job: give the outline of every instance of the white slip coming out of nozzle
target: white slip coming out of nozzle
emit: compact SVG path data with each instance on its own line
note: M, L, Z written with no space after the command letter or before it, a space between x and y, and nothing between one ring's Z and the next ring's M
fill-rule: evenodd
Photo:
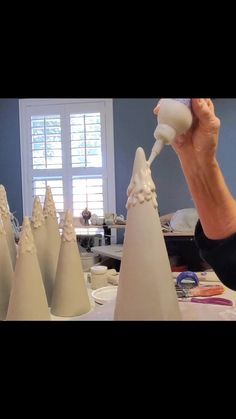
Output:
M164 146L164 141L157 139L154 144L149 158L148 161L150 167L154 160L161 151Z

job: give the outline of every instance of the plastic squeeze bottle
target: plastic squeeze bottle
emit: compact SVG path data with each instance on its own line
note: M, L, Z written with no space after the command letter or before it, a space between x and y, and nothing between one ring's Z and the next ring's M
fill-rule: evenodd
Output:
M151 154L148 161L150 166L156 157L161 151L165 144L171 144L177 136L183 134L189 130L192 124L193 119L191 109L191 99L161 99L159 103L160 107L157 120L158 120L158 124L154 134L156 140L153 147Z

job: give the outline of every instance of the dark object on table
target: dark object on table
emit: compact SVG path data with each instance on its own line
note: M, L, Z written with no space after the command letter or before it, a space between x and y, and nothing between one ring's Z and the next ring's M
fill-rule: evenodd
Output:
M87 209L89 208L85 208L82 213L83 221L84 219L84 224L87 225L89 224L89 220L91 217L91 212Z
M79 246L79 249L81 246L84 250L85 248L87 252L91 252L91 248L95 246L101 246L102 242L102 234L95 234L93 235L77 235L77 242Z
M178 236L172 235L174 236L166 236L164 237L167 249L168 255L170 257L174 256L178 256L179 265L185 265L187 269L186 270L195 272L204 270L209 268L203 267L204 262L202 258L199 253L199 249L198 249L193 236Z

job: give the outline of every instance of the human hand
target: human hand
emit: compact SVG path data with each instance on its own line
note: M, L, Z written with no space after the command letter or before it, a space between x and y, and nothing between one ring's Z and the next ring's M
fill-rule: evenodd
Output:
M179 136L173 141L172 147L181 159L191 159L195 158L205 162L214 160L215 158L218 142L220 125L220 121L215 114L213 102L209 99L192 99L193 121L191 129L185 134ZM154 114L158 115L160 105L158 105L154 110Z

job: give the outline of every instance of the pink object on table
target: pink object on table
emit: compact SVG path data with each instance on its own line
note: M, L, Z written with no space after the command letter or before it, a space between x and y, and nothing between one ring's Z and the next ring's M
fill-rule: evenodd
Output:
M196 303L209 304L223 305L228 306L233 306L233 302L231 300L219 297L205 298L198 298L192 297L194 298L191 298L190 302Z

